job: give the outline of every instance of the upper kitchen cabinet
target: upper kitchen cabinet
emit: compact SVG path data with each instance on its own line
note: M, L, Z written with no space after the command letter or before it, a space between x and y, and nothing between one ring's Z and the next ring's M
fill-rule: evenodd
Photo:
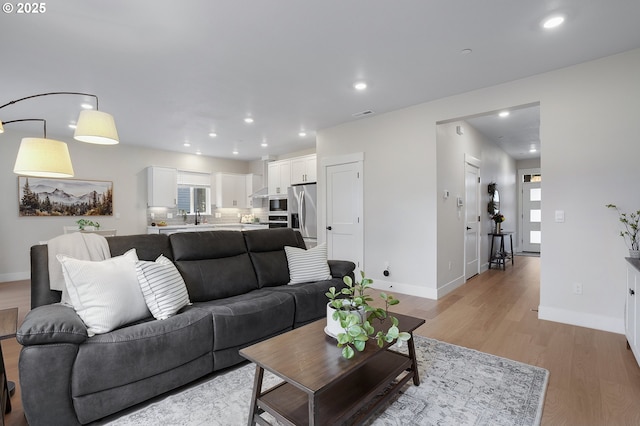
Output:
M291 184L291 160L278 160L280 161L275 161L268 164L268 191L270 195L282 194L287 195L287 189Z
M149 207L165 207L174 208L177 203L177 170L172 168L152 166L147 168L148 199L147 203Z
M316 165L317 166L316 154L306 156L298 157L291 159L291 184L293 185L297 184L314 183L317 181Z
M222 173L216 173L216 196L217 202L216 204L218 208L249 208L249 203L247 191L247 175L242 174Z

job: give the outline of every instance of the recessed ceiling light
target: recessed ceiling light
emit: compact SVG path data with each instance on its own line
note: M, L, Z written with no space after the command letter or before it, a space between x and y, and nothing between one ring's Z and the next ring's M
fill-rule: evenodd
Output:
M297 134L301 137L306 137L307 135L307 133L303 131L302 131Z
M188 142L186 142L182 145L185 147L189 147L192 145Z
M367 88L367 84L364 82L355 82L353 86L356 90L361 91L365 90Z
M565 17L561 15L555 15L545 19L542 23L542 27L546 29L550 29L555 28L561 25L565 21Z
M74 123L71 123L67 126L72 129L76 129L77 127L78 126Z
M501 111L498 115L500 116L498 117L504 118L510 115L510 112L508 111Z
M264 142L262 144L261 142L261 147L265 148L268 147L268 143Z
M196 151L196 155L202 155L201 151L197 150L199 151Z
M533 148L530 148L529 152L532 153L538 152L537 151L537 149L535 147L531 147Z
M239 154L238 150L235 150L231 153L234 155L238 155Z
M217 134L215 132L211 132L210 134L209 132L209 136L213 138L217 137Z
M81 107L84 109L85 109L89 110L94 108L93 105L87 103L83 103L82 105L81 103Z
M251 117L246 117L244 120L245 123L250 124L254 122L254 119Z
M473 52L472 49L468 48L467 48L460 50L460 54L465 55L471 54Z

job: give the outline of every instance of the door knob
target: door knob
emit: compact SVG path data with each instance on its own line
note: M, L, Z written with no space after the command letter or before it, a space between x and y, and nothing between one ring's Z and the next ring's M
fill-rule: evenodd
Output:
M629 289L629 293L631 296L635 295L635 291L633 289Z
M327 228L326 229L330 231L332 230L332 227L331 226L327 226Z
M466 227L466 230L470 230L473 228L469 227Z

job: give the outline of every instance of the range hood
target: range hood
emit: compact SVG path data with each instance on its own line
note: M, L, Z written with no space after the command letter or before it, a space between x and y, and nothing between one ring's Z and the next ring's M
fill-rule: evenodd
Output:
M263 187L249 195L250 198L256 198L261 199L268 198L268 187Z
M265 185L268 181L268 163L275 160L273 157L267 156L262 156L262 184L266 186L264 186L250 194L249 198L259 199L263 199L268 198L268 187Z

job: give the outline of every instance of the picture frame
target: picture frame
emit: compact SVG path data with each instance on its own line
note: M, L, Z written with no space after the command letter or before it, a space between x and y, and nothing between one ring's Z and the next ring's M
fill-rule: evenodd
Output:
M18 176L18 198L19 216L37 216L41 217L64 216L113 216L113 181L47 178Z

